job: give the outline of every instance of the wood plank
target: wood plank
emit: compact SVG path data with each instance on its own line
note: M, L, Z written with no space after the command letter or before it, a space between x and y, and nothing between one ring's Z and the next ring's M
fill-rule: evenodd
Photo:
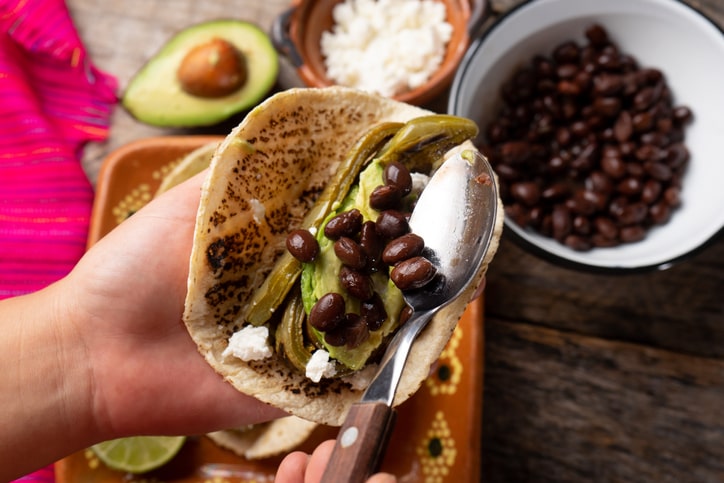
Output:
M606 481L707 482L724 481L724 361L675 353L634 344L603 340L529 325L487 318L486 323L486 361L485 412L482 451L484 482L557 482Z
M508 239L504 240L489 270L487 280L486 317L496 319L518 321L610 339L634 342L654 347L695 355L724 358L724 243L724 238L720 238L690 259L677 264L668 270L626 275L604 275L565 268L540 259L527 252Z

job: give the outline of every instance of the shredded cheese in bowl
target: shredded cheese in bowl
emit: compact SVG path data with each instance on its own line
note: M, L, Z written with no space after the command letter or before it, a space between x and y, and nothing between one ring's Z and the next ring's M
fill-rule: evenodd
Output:
M423 85L437 70L443 61L453 30L452 25L446 21L445 4L434 0L346 0L334 6L333 13L334 25L331 31L323 32L321 39L321 50L324 57L327 76L335 83L387 96L392 96Z

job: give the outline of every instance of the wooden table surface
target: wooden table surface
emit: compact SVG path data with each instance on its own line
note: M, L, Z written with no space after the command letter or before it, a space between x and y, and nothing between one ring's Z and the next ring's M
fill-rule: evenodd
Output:
M600 481L633 482L724 482L724 237L720 237L693 257L664 271L620 276L585 273L562 268L530 255L505 236L488 276L486 296L486 330L483 447L483 479L487 482L561 482ZM117 77L121 87L172 33L191 23L229 16L251 20L268 30L274 17L288 6L287 0L173 0L126 0L120 3L106 0L67 0L71 13L96 65ZM109 142L87 146L83 163L94 182L101 161L109 151L128 142L160 134L177 134L189 131L156 129L135 122L120 108L115 111ZM724 26L724 1L700 0L694 4ZM283 61L277 88L300 85L291 67ZM232 123L201 131L227 134ZM510 7L510 0L493 3L495 13ZM444 110L444 98L431 107Z

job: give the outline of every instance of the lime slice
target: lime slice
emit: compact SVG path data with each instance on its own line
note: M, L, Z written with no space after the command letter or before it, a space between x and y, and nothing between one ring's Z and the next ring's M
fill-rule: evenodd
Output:
M91 448L101 461L112 469L134 473L143 473L161 467L169 461L179 452L185 441L186 436L140 436L136 437L129 437L106 441L95 445Z

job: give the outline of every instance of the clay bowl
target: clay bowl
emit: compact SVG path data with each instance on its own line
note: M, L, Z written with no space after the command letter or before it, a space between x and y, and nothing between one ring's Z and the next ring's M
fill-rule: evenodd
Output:
M331 30L333 26L332 9L343 0L295 0L290 8L276 18L272 30L272 39L279 52L291 62L304 84L310 87L322 87L334 84L326 75L326 69L320 45L322 33ZM416 105L421 105L433 99L449 86L474 34L483 22L487 7L487 0L438 0L445 4L448 22L453 26L452 38L448 44L445 57L437 72L432 75L426 83L414 89L403 92L391 98Z

